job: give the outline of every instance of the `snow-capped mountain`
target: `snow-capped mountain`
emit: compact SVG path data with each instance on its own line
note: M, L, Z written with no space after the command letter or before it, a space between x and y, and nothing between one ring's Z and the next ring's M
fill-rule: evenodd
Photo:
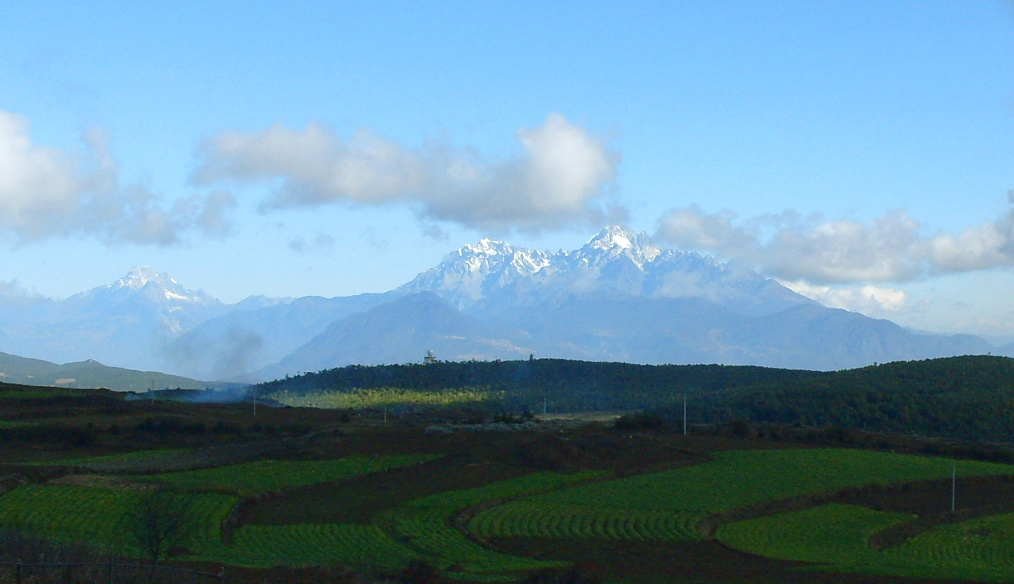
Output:
M579 249L554 253L535 251L488 239L466 245L404 285L389 292L328 299L312 297L284 300L256 297L228 306L149 268L135 268L118 281L60 301L0 294L0 351L57 362L95 359L107 364L138 369L155 369L202 379L262 379L314 369L346 365L419 361L431 349L447 360L550 357L654 363L723 363L818 369L842 369L880 362L998 351L977 337L933 335L906 330L890 322L825 307L751 271L700 254L661 248L648 235L613 226L604 229Z
M169 337L173 337L212 317L226 311L223 303L201 291L188 290L166 273L159 273L149 267L134 267L123 277L113 283L70 298L67 303L79 312L94 310L104 311L113 307L119 312L132 316L142 315L156 318Z
M646 233L636 233L618 226L609 226L580 249L552 254L513 247L506 243L484 239L476 246L468 245L449 255L441 264L423 273L395 291L402 294L432 291L457 308L476 314L494 314L555 299L559 300L591 292L654 298L704 298L744 314L767 314L811 301L752 271L737 269L696 253L660 249Z
M0 339L7 351L60 363L93 359L108 365L147 369L163 368L166 364L161 349L168 342L201 323L230 310L227 306L201 291L188 290L166 274L160 274L147 266L132 269L118 281L73 296L65 300L34 304L25 311L4 311L0 319Z
M539 356L652 363L708 363L753 364L799 368L838 369L885 361L984 352L990 347L978 338L915 334L892 323L821 306L756 273L694 253L661 249L647 235L609 226L580 249L549 254L486 239L449 254L444 261L393 292L368 311L338 320L276 365L260 370L260 378L356 363L384 363L420 360L426 349L434 349L440 359L522 358L530 352Z
M498 291L519 281L531 279L545 270L551 271L554 257L546 253L513 247L507 243L483 238L477 245L467 245L452 253L439 265L422 273L410 282L396 289L397 294L410 294L425 291L435 292L457 309L467 309Z

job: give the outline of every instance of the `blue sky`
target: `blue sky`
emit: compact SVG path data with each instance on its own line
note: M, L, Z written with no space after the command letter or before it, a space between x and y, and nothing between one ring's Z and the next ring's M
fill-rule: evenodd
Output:
M487 236L538 249L576 249L610 221L648 232L672 247L700 251L756 268L819 300L919 328L1014 340L1014 197L1014 6L998 0L959 2L343 2L3 3L0 12L0 296L39 294L61 298L115 280L133 266L147 265L229 302L254 294L335 296L391 289L439 262L447 252Z

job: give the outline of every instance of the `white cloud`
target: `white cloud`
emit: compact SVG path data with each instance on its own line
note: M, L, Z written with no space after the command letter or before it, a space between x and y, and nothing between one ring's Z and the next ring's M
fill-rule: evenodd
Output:
M118 165L106 146L106 137L99 131L85 133L83 149L72 152L32 144L27 118L0 110L0 231L24 242L48 238L81 235L94 237L107 242L127 241L148 244L168 244L177 242L180 230L195 227L202 228L206 213L216 213L223 208L219 197L193 197L188 204L165 210L160 206L160 197L141 184L125 185L120 183Z
M927 254L937 270L959 272L986 269L997 266L1008 266L1014 263L1014 213L1009 213L998 220L967 229L956 235L944 234L938 235L930 239L927 244L928 250Z
M907 307L909 300L909 294L903 290L870 285L866 285L856 288L846 288L815 285L811 285L805 282L796 282L780 281L783 285L800 294L817 301L823 305L858 312L869 315L876 315L888 312L899 312Z
M342 201L365 205L402 204L413 206L424 222L453 222L464 226L505 231L516 230L535 232L576 223L600 224L609 216L623 215L622 209L608 207L608 186L615 178L618 156L601 140L557 114L551 114L540 128L519 130L516 136L524 153L510 159L486 161L471 152L433 143L422 149L407 148L363 129L346 142L318 123L297 131L277 125L257 133L224 132L206 141L201 151L202 162L193 178L199 185L227 181L245 183L282 181L261 207L265 210L327 204Z
M7 282L0 282L0 306L7 308L23 309L35 303L47 300L38 293L29 290L20 285L15 279Z
M954 235L945 233L926 236L921 233L919 224L902 211L891 212L865 223L849 219L828 221L816 216L803 220L792 214L755 218L737 225L733 213L706 214L697 207L671 210L659 220L658 237L682 247L707 251L746 262L773 276L786 280L825 284L857 282L906 282L931 274L972 271L1014 265L1014 215L1009 213L995 220Z

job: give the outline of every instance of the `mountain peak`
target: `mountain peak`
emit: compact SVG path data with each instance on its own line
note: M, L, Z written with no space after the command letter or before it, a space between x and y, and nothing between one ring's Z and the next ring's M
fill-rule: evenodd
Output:
M616 247L623 249L630 249L634 247L634 241L639 237L634 232L624 227L616 225L611 225L606 227L596 235L593 239L589 241L589 246L600 249L608 249Z
M612 225L606 227L587 243L583 249L584 255L599 255L604 254L611 257L626 255L640 267L647 263L652 261L661 254L661 250L654 242L647 233L636 233L629 229L618 225Z
M126 275L110 285L102 287L107 293L137 295L145 297L154 302L205 304L209 305L218 304L218 301L207 295L202 291L194 291L188 290L167 273L160 273L149 266L133 267Z
M484 255L488 256L501 255L511 255L514 251L513 247L508 243L483 237L476 245L467 244L457 251L458 256L475 255Z
M177 282L166 273L159 273L149 266L133 267L125 276L114 283L114 287L136 290L146 287L150 283L154 283L162 287L179 286Z

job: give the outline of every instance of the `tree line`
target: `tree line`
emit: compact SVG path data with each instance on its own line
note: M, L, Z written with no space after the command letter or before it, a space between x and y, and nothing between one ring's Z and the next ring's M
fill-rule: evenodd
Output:
M727 423L734 420L815 426L832 426L973 440L1008 442L1014 435L1014 358L989 356L968 356L882 364L851 370L828 372L782 369L752 366L704 365L646 365L554 359L511 361L478 361L341 367L264 383L254 387L259 396L282 390L298 393L376 388L395 388L431 391L482 388L499 397L486 406L509 411L562 411L647 410L664 417L681 417L684 395L689 402L688 414L693 423Z

